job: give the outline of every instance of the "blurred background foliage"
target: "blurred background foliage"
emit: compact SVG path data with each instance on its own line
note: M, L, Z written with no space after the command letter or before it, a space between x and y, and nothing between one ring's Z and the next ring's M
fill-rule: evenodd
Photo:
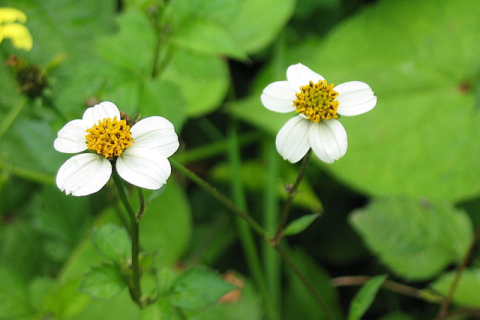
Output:
M322 215L304 233L288 238L289 254L324 297L336 319L344 319L358 287L334 287L331 279L339 276L388 274L390 279L432 294L447 294L456 266L461 263L471 242L480 207L480 128L479 124L480 90L480 2L473 0L404 0L400 1L334 0L84 0L80 2L57 0L2 0L1 6L20 9L29 17L25 24L33 36L34 46L28 53L15 48L6 38L0 47L0 93L0 122L5 129L0 137L0 319L161 319L167 307L160 305L140 313L125 291L109 301L93 299L79 289L84 274L104 260L90 241L91 228L118 221L119 207L111 184L91 197L79 198L63 195L54 185L55 172L68 157L52 149L56 133L67 121L81 117L85 108L108 99L132 117L160 115L172 120L181 139L181 149L174 157L230 195L268 229L274 231L279 204L286 197L285 185L294 181L298 167L283 161L273 148L275 134L291 115L271 113L260 104L260 93L268 83L284 79L287 66L301 62L336 84L357 79L370 84L379 99L376 109L360 118L341 118L349 137L349 150L344 158L330 166L314 161L294 203L293 218L322 211ZM233 269L245 286L239 299L184 313L186 319L326 319L323 309L259 238L256 242L261 252L271 307L267 308L241 245L242 230L231 214L205 192L174 172L163 195L151 203L141 225L141 245L145 252L156 253L155 267L181 272L185 268L202 264L224 273ZM439 304L381 289L364 319L402 320L434 318ZM455 308L480 308L480 267L477 250L454 298ZM469 319L460 314L454 319Z

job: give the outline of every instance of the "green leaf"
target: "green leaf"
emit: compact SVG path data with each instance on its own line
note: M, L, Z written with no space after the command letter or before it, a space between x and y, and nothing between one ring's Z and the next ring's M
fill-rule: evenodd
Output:
M391 198L377 199L365 208L357 210L350 216L350 221L353 227L360 233L369 249L379 256L381 261L397 274L407 279L420 280L428 279L438 274L448 265L453 262L460 262L467 251L472 237L472 225L467 215L461 210L456 209L446 202L430 202L424 199L403 197L401 198Z
M303 231L315 221L320 215L321 214L316 213L315 214L311 214L303 216L293 221L289 224L287 226L283 231L283 235L294 235L299 233Z
M28 301L29 297L26 285L16 273L2 265L0 268L0 278L2 282L0 286L0 313L3 318L14 318L23 315L23 316L33 313Z
M348 320L360 320L365 313L373 302L377 293L381 286L384 282L387 276L385 275L381 275L372 278L360 289L353 299L351 303L349 313Z
M52 314L61 319L67 319L76 316L82 312L87 306L90 303L91 297L83 292L79 291L79 288L81 284L81 279L71 280L61 284L56 283L50 291L46 293L45 300L45 309L48 314Z
M280 32L293 14L295 7L295 0L284 0L280 1L274 0L244 0L242 4L241 8L237 13L230 21L226 21L225 25L237 41L247 53L252 53L260 51L273 41L274 41Z
M173 41L177 44L196 51L212 54L223 54L242 60L247 59L247 56L240 46L232 37L224 26L214 20L195 17L188 18L190 19L185 19L174 34Z
M162 79L176 85L179 92L186 102L186 113L192 117L200 116L215 110L226 95L230 80L227 66L225 61L219 57L195 52L188 50L182 50L178 49L172 57L170 62L166 67L162 75Z
M81 286L81 290L87 293L96 298L108 299L112 298L125 288L127 287L126 280L124 276L119 268L113 265L108 265L106 264L101 266L92 268L90 272L85 275L85 278Z
M453 298L453 302L459 305L470 307L480 307L480 269L474 268L476 269L468 269L464 270L454 294ZM430 287L444 296L448 294L451 286L456 274L456 271L452 271L446 273L441 276L430 285Z
M194 268L187 271L176 279L172 286L172 290L168 296L169 301L175 306L188 309L201 309L215 303L221 296L237 288L235 286L225 281L217 274L211 271L199 268Z
M174 309L170 302L166 300L159 300L157 303L153 304L142 310L142 312L140 320L168 320L172 319L174 313Z
M131 258L131 241L129 236L126 230L118 225L112 224L106 224L99 228L94 228L92 232L92 241L99 252L111 260L116 263L120 263L127 259Z

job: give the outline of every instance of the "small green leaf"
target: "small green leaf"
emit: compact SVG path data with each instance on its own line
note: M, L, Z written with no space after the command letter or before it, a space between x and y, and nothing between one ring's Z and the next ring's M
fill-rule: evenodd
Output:
M168 300L159 300L157 303L153 304L142 310L142 312L140 320L169 320L172 318L173 314L173 307Z
M168 296L169 301L175 306L188 309L202 309L214 303L225 294L237 288L237 287L225 281L217 274L211 271L199 268L193 268L178 277L172 286L172 290Z
M167 186L167 183L160 188L151 192L146 201L147 204L151 203L152 201L161 196L164 192Z
M219 23L210 19L197 18L189 18L185 19L176 32L173 39L177 44L196 51L211 54L223 54L242 60L246 60L247 56L238 43L234 40L225 27L224 27Z
M461 261L466 253L472 238L472 225L467 215L461 210L456 209L447 202L430 202L425 199L419 199L408 197L377 199L365 208L355 211L350 217L350 222L363 238L366 244L392 271L405 278L419 280L428 279L440 273L449 263Z
M177 274L169 267L164 267L160 269L159 269L157 273L157 280L159 293L161 297L168 293L171 289L174 282L177 277Z
M480 307L480 269L468 269L464 270L457 287L453 297L453 302L460 305L468 307ZM434 282L430 286L436 291L445 296L447 295L449 291L456 274L456 271L452 271L442 275Z
M381 286L384 282L387 276L385 275L381 275L372 278L361 288L355 296L351 304L349 313L348 320L360 320L365 313L373 302L376 295Z
M92 268L90 272L86 274L83 282L81 286L81 290L97 298L110 299L116 295L125 288L127 287L126 280L119 268L113 265L103 265L101 266Z
M112 224L107 224L99 228L94 228L92 232L92 241L99 252L114 262L118 263L123 261L131 256L131 242L128 234L126 230L118 225Z
M321 215L318 213L313 213L315 214L311 214L303 216L291 222L284 230L283 235L294 235L299 233L306 229L312 223Z

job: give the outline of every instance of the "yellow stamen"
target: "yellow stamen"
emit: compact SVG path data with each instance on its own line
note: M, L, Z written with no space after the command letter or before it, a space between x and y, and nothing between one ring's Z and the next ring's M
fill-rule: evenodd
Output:
M134 140L131 136L130 127L125 120L117 121L117 117L115 115L114 119L106 118L96 124L91 128L87 130L88 134L85 136L88 148L109 159L120 156L126 148L130 147Z
M292 103L296 108L296 112L300 113L304 115L313 122L318 123L322 119L338 119L337 111L339 103L336 99L339 93L333 90L334 84L328 85L327 80L321 80L314 84L311 80L308 85L300 87L301 92L296 94L297 99Z

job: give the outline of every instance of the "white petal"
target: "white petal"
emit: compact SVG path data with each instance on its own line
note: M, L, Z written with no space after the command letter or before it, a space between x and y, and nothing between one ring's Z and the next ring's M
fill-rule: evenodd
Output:
M166 183L171 173L171 167L168 159L157 150L142 148L129 148L117 159L116 168L121 177L128 182L139 187L147 189L158 189Z
M179 146L178 136L175 132L173 124L168 120L162 117L154 116L142 120L137 123L130 129L135 143L129 148L141 148L156 149L165 157L169 157L175 152L176 152Z
M57 174L56 183L59 189L66 192L67 195L71 194L75 196L82 196L94 193L100 190L109 180L112 170L110 162L105 158L99 155L90 153L86 153L84 154L76 155L65 162L60 168Z
M317 156L321 160L327 163L332 163L342 157L346 153L348 146L347 134L342 124L337 119L330 119L328 120L322 120L318 123L310 126L309 135L309 142L314 152Z
M290 161L291 163L295 163L302 159L310 148L308 136L309 128L311 121L300 116L295 116L286 123L281 129L277 135L276 140L276 146L277 150L282 156L286 160Z
M83 151L87 149L86 140L85 136L88 135L86 131L87 127L84 121L77 119L69 122L58 132L58 136L54 142L54 147L57 151L65 153L75 153Z
M112 119L117 116L117 120L120 120L120 114L119 110L116 105L109 101L105 101L98 104L93 107L87 109L83 115L83 119L88 125L90 127L106 118Z
M293 90L288 81L279 81L268 85L263 91L261 96L261 100L264 106L268 109L276 112L285 113L290 112L295 110L293 103L296 99L295 91Z
M309 68L299 63L291 66L287 69L287 79L292 87L296 92L300 92L300 87L309 84L309 81L313 81L315 83L321 80L324 80L324 77L316 73Z
M376 105L377 99L372 90L366 83L358 81L351 81L338 85L332 89L339 93L337 100L339 101L338 114L346 116L353 116L365 113L373 109Z

